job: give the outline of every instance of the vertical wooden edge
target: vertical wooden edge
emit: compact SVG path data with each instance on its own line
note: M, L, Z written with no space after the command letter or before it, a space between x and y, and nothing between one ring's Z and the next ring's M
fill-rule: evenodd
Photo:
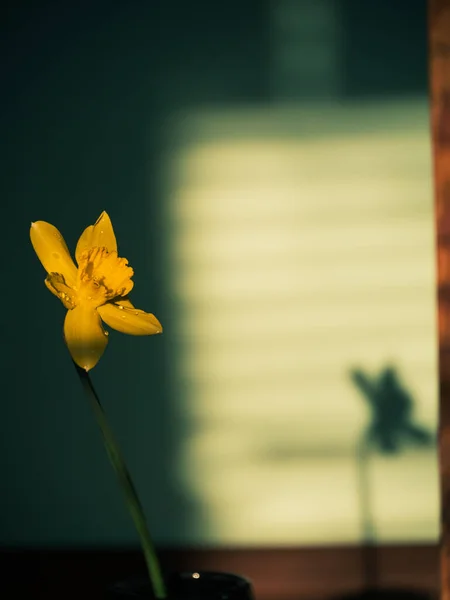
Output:
M439 460L441 499L440 588L442 600L450 600L450 0L428 0L428 46L430 117L430 124L432 143L436 237L436 249L439 361Z

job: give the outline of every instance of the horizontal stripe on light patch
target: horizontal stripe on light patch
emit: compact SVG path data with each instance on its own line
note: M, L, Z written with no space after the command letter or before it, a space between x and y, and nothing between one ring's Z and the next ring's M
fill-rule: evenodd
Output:
M427 104L407 102L351 107L333 106L305 109L212 110L184 116L175 124L167 217L174 238L170 245L171 292L179 310L178 321L171 323L170 337L180 346L176 372L181 415L188 425L179 459L179 476L196 499L207 526L198 533L196 541L219 543L320 544L359 541L361 536L355 447L370 418L369 404L350 381L349 370L358 366L372 375L392 363L416 401L417 421L433 430L436 424L437 390L434 227ZM370 470L375 528L380 541L435 540L438 521L436 456L433 450L396 457L390 462L375 456Z

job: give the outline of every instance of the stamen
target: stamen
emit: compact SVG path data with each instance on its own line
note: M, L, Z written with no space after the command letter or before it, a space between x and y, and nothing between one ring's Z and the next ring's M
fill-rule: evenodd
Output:
M80 291L85 298L86 296L85 291L89 290L89 298L97 307L116 297L122 297L126 295L130 292L134 285L131 279L134 273L132 268L128 266L128 261L124 258L119 258L116 251L109 252L106 248L95 247L83 252L80 258L78 279L80 284Z

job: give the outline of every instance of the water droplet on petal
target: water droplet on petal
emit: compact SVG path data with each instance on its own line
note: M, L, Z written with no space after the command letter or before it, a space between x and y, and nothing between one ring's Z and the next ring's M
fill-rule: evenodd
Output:
M108 331L104 331L104 334L106 337L109 336L109 332Z
M135 315L138 315L140 313L137 311L135 311Z
M122 310L125 308L121 305L118 305L119 309Z
M123 313L121 316L122 319L125 319L126 317L125 313L124 315Z

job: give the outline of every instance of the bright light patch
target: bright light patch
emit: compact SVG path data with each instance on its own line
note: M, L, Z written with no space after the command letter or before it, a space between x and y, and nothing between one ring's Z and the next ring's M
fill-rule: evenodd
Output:
M359 435L368 422L369 409L349 379L349 370L356 366L373 373L393 363L416 400L416 420L433 429L436 425L436 355L434 246L428 116L425 102L357 107L328 106L323 109L228 110L186 114L175 123L168 218L173 232L172 257L173 291L180 309L177 331L182 354L179 369L180 409L193 427L180 460L180 475L197 499L208 526L196 533L195 540L216 543L318 544L357 541L361 535L355 450ZM395 458L374 457L370 473L376 529L380 541L436 540L438 525L436 457L434 451L409 451Z

